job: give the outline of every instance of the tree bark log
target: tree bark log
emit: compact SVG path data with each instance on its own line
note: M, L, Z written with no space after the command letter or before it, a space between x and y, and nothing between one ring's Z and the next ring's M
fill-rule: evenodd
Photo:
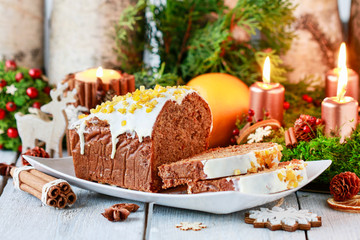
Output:
M113 68L118 65L116 52L114 51L115 45L115 25L124 9L134 2L133 0L99 0L95 1L91 0L54 0L51 19L50 51L49 78L51 83L57 83L64 79L67 74L84 70L88 68L100 66L107 68Z
M348 65L358 73L360 72L360 58L359 54L360 50L360 0L352 0L351 9L351 13L349 25L349 48L348 53L349 57L348 61Z
M0 3L0 27L1 31L0 38L0 55L1 59L15 59L19 65L31 68L35 67L40 69L43 65L43 18L44 12L43 7L44 5L43 0L2 0Z
M289 65L293 70L288 76L289 82L298 82L302 79L310 75L324 79L325 73L336 65L337 58L337 54L342 38L341 24L338 12L337 0L292 0L293 4L298 6L294 12L294 14L297 19L293 27L297 36L294 38L290 49L282 58L285 64Z

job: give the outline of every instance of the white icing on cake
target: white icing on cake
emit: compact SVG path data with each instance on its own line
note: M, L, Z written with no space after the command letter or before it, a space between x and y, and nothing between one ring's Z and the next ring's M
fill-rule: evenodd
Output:
M273 207L272 210L265 208L260 208L260 210L251 210L249 213L249 218L255 219L255 222L265 222L269 221L273 225L279 225L283 223L288 226L294 226L296 223L301 224L307 224L310 222L314 222L318 221L317 214L309 212L308 210L297 210L294 208L289 208L285 209L278 207Z
M245 154L232 156L223 158L210 159L201 161L204 167L203 168L204 173L207 175L206 179L211 179L230 176L235 175L246 174L251 169L256 168L256 170L261 169L266 167L259 164L255 155L255 151L260 152L268 151L270 152L274 151L274 148L279 152L279 147L272 147L262 150L256 150L249 152ZM279 162L278 155L276 155L272 162L273 162L276 167Z
M295 188L303 184L307 183L308 180L305 165L302 160L300 164L290 164L285 167L269 172L260 173L247 175L239 177L235 177L227 178L227 181L232 181L234 188L234 190L245 193L262 194L269 194L283 191L288 189Z
M115 96L111 102L109 101L98 106L94 109L91 110L91 114L74 123L70 128L76 129L79 135L80 139L81 154L84 154L84 133L86 126L86 121L92 122L94 117L108 122L111 134L112 144L112 149L111 158L114 158L116 150L117 137L122 134L126 133L134 137L136 133L141 143L144 137L151 136L153 127L160 112L167 101L172 101L181 104L184 98L189 94L195 92L194 90L184 86L176 87L169 87L165 88L157 85L155 88L146 90L142 87L132 94L128 93L126 96Z

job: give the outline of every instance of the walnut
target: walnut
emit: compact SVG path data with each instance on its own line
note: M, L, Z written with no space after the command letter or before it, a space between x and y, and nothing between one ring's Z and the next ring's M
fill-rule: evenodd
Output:
M101 214L110 221L123 221L127 219L131 212L135 212L138 210L139 206L135 204L122 203L120 204L116 204L106 209L104 213Z

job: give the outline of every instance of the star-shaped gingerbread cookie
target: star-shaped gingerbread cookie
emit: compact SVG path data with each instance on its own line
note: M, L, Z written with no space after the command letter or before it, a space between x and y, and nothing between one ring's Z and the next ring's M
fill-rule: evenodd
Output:
M309 230L313 227L321 227L321 217L317 216L318 215L307 210L297 210L293 208L289 208L285 209L279 207L275 207L271 209L266 208L262 208L259 210L252 210L248 213L245 214L245 222L249 224L253 224L255 228L267 228L273 231L278 230L283 230L291 232L298 230Z

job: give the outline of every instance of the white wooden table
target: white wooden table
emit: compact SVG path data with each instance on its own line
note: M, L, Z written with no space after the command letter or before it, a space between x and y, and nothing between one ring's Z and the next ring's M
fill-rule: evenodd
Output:
M316 193L298 192L286 197L282 207L293 207L299 209L309 209L322 217L322 227L314 228L309 231L297 231L292 233L281 231L270 231L266 229L254 229L252 225L245 224L244 219L245 211L238 212L226 215L218 215L160 206L152 204L111 197L74 187L73 188L79 198L72 208L57 210L46 206L42 206L40 201L27 193L14 189L11 178L7 179L0 176L0 240L33 239L41 240L60 239L103 239L107 240L116 239L163 239L167 240L184 239L206 240L217 239L289 239L293 240L302 239L360 239L360 214L345 213L332 210L327 205L326 200L330 195ZM136 213L132 213L125 222L110 222L101 215L105 208L120 202L132 202L137 204L141 207ZM209 227L200 231L181 231L174 226L181 222L201 222ZM18 157L17 153L6 151L0 151L0 162L15 163ZM269 207L275 206L276 202L264 206Z

